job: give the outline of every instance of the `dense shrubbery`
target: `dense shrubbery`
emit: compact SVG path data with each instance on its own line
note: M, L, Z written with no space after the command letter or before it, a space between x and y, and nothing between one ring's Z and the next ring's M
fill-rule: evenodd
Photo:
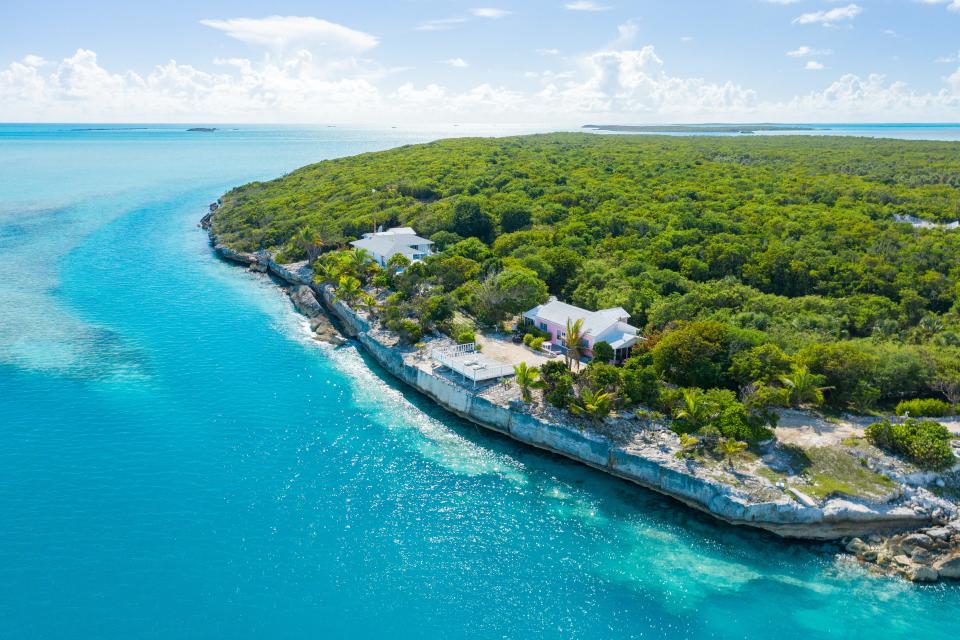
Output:
M463 312L490 326L553 295L590 309L622 305L648 338L644 364L622 368L616 402L655 405L660 379L675 386L736 391L748 412L766 403L804 405L824 403L835 409L865 411L921 396L960 402L960 310L958 306L960 232L916 229L892 220L897 213L944 221L960 218L960 154L955 143L819 138L678 138L557 134L516 138L450 140L319 163L270 182L252 183L228 192L212 223L220 240L239 250L272 249L288 257L314 257L377 225L409 224L435 241L438 254L419 264L364 271L356 262L319 259L318 277L336 285L341 296L369 305L355 281L394 292L379 313L409 340L433 328L447 326L449 314ZM570 377L548 387L552 401L565 405L581 382Z
M871 424L865 432L870 442L882 449L900 455L924 469L939 470L951 467L956 461L950 445L951 436L947 428L934 421L921 421L910 418L898 424L885 420Z
M896 414L900 416L908 415L918 417L941 417L953 415L954 407L947 402L935 399L914 399L902 401L896 405Z

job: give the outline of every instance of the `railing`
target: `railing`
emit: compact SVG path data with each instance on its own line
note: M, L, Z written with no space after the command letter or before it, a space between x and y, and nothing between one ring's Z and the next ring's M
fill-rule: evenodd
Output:
M477 382L490 380L514 374L514 369L512 365L503 365L494 363L491 359L483 357L477 349L476 343L467 343L451 347L447 347L433 350L432 357L435 361L459 374L466 380L471 380L475 386ZM476 354L476 358L471 358L472 354Z

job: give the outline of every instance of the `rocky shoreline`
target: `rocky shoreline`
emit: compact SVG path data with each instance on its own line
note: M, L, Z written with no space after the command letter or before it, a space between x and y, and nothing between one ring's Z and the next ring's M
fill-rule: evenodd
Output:
M837 541L842 539L847 550L874 570L920 582L960 578L960 517L953 503L937 498L924 489L914 489L888 502L830 498L819 503L798 492L750 490L748 483L738 487L699 465L677 457L677 437L663 425L645 425L643 437L624 444L608 434L547 415L534 415L523 403L487 393L474 393L437 370L424 351L400 346L394 337L374 326L376 322L334 298L332 288L314 284L308 263L278 264L268 252L242 253L218 242L211 230L211 243L217 256L256 272L269 273L283 283L295 309L309 319L316 338L336 344L344 342L327 313L390 373L446 409L481 426L535 447L547 450L651 489L731 524L761 528L787 538ZM209 231L216 202L200 224Z

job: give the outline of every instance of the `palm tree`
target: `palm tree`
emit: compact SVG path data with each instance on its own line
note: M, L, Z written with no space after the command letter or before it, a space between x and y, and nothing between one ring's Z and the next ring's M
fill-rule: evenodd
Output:
M311 226L305 226L300 228L294 236L293 241L306 255L309 262L313 262L320 254L322 245L322 240L319 234Z
M613 394L605 392L595 392L585 388L581 393L579 398L573 399L570 404L570 411L576 415L585 416L598 423L609 415L615 398Z
M822 381L822 376L810 372L806 366L795 365L790 375L780 377L781 383L788 389L790 405L795 407L805 404L821 405L824 400L823 391L831 388L818 386Z
M740 456L747 449L747 443L730 438L726 438L721 441L720 448L731 470L734 470L734 459Z
M695 451L700 444L700 439L685 433L681 433L679 436L679 441L681 448L680 456L689 456Z
M687 423L691 428L695 430L705 425L717 416L718 408L714 403L707 400L699 390L693 389L684 389L682 392L682 405L674 410L674 418Z
M580 367L580 359L583 349L582 345L583 333L582 329L583 325L583 319L578 319L572 323L568 317L566 324L566 329L565 346L567 350L565 354L566 363L569 369L571 359L577 363L577 371Z
M531 389L540 387L543 383L539 380L540 372L538 367L529 367L526 362L522 362L514 366L515 380L520 388L523 401L528 403L532 400Z
M348 303L353 302L359 296L362 291L361 286L361 282L356 278L344 275L340 277L336 293L337 297Z
M357 277L361 277L365 274L373 260L372 255L366 250L358 247L349 253L349 263L352 270Z

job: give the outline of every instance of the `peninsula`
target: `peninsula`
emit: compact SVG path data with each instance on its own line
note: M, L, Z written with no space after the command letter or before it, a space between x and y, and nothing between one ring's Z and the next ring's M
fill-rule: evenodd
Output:
M866 562L921 582L960 575L955 417L960 394L960 312L957 303L959 233L899 223L895 217L906 213L933 222L945 221L960 209L960 158L956 144L837 138L719 139L554 134L513 138L449 140L313 164L274 181L252 183L228 192L203 220L220 255L285 280L295 305L327 335L321 305L389 371L447 408L483 426L651 488L733 523L757 526L788 537L848 540L848 548ZM881 534L922 528L928 532L884 539Z

